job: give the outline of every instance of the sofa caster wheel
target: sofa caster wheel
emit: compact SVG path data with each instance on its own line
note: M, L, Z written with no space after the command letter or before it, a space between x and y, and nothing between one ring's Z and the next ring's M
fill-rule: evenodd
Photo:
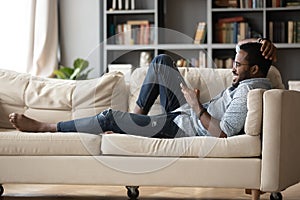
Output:
M4 192L4 188L0 183L0 195L1 197Z
M282 200L282 198L283 198L281 193L279 192L273 192L272 194L271 192L270 199L271 200Z
M136 200L138 198L139 194L139 189L138 191L139 186L126 186L127 190L127 194L130 199L131 200Z

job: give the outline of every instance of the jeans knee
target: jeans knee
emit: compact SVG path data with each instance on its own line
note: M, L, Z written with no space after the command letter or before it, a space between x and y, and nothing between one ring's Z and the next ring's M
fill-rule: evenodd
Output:
M161 54L157 56L152 60L152 61L150 66L154 68L156 72L159 68L163 66L164 67L175 67L175 64L173 60L169 55L165 54Z
M104 129L105 129L108 124L109 120L110 122L110 116L112 111L111 109L107 109L103 111L96 115L97 119L99 123L103 130Z

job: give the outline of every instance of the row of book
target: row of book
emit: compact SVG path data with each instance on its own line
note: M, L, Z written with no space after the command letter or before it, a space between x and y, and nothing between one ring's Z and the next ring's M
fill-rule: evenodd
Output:
M130 10L128 9L133 10L135 9L135 0L112 0L112 3L110 9L109 9L110 11L115 10Z
M267 2L267 6L268 5L271 7L285 7L296 6L300 6L300 1L298 0L267 0L270 2Z
M233 64L233 60L234 62L233 58L229 57L225 58L214 58L214 63L216 68L226 68L228 69L232 68Z
M140 44L145 45L150 44L154 44L154 39L155 35L154 30L154 24L150 24L148 20L130 20L125 23L121 24L116 24L118 25L112 24L110 26L110 35L113 36L113 42L111 43L122 45L131 45Z
M203 51L199 51L199 57L197 58L184 59L182 58L177 60L176 63L177 67L191 67L202 68L206 68L207 66L207 62L206 53Z
M263 0L215 0L214 2L214 6L217 7L236 8L263 8ZM267 7L283 7L296 6L300 6L300 0L267 0Z
M251 37L251 28L249 24L245 19L243 16L238 16L236 17L224 18L220 18L216 24L214 38L215 38L215 42L222 43L236 43L240 40Z
M216 7L237 8L262 8L263 6L263 0L215 0L214 2L214 6Z
M300 21L286 21L288 22L280 21L270 21L269 24L269 39L274 42L281 43L300 43Z
M239 0L239 8L262 8L263 6L263 1L261 0Z

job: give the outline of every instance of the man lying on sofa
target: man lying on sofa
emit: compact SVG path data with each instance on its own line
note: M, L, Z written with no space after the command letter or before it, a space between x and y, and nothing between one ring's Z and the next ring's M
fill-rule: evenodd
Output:
M9 115L9 119L13 126L20 131L35 132L84 132L94 134L115 132L113 133L130 134L148 137L167 138L198 136L228 137L244 133L243 130L247 113L247 93L252 89L258 88L267 89L271 89L271 83L266 77L272 61L275 57L276 49L272 43L266 39L253 40L248 39L237 45L235 59L232 66L233 79L232 86L223 91L209 102L202 104L199 100L200 90L189 88L180 74L171 57L164 55L159 55L153 59L148 70L137 101L134 113L125 112L108 109L100 113L95 116L67 121L63 121L56 124L43 123L30 118L22 114L12 113ZM165 110L164 114L149 116L147 114L156 99L160 94L160 101L162 106Z

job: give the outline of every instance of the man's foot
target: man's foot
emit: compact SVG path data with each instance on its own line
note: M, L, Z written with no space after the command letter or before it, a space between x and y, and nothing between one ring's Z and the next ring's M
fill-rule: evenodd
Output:
M11 113L10 115L9 113L9 120L13 127L20 131L27 132L56 132L56 124L50 124L37 121L26 116L22 114L15 113Z

